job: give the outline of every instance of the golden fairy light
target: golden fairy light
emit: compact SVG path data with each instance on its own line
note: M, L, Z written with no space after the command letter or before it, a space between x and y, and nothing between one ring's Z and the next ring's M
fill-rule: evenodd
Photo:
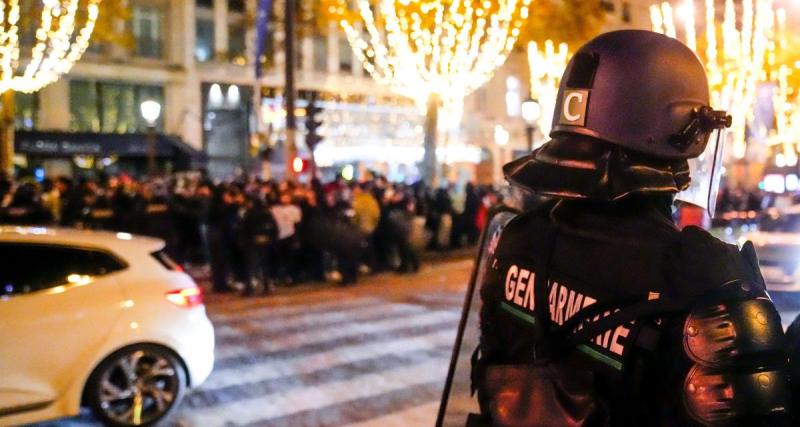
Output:
M10 91L27 93L34 92L55 81L62 75L69 72L75 62L79 60L87 48L99 13L99 0L88 0L83 26L79 26L79 0L43 0L39 25L35 32L35 42L28 57L20 61L20 46L19 33L20 7L19 0L5 0L0 3L0 92Z
M793 74L797 64L790 65L784 64L776 65L778 55L788 48L788 33L786 29L786 10L781 8L777 10L775 16L777 23L777 33L774 41L770 43L767 59L770 70L770 80L775 83L772 97L775 119L775 127L768 139L769 145L779 145L783 155L783 160L786 165L793 166L798 163L798 148L800 148L800 100L797 89L789 83L789 79Z
M695 0L683 0L674 10L668 2L650 7L651 22L654 31L680 39L675 21L679 20L683 24L680 29L685 42L704 62L709 79L712 106L725 109L733 116L733 124L729 130L733 157L744 158L746 151L746 125L752 118L756 95L757 84L766 80L765 59L773 37L774 17L772 0L741 0L741 13L737 13L737 7L733 0L725 0L722 23L718 22L715 0L704 0L704 37L696 34L695 10Z
M357 0L358 15L360 19L351 21L344 17L348 10L346 0L338 0L338 10L342 17L340 23L356 56L374 79L399 94L414 99L420 108L427 108L433 99L440 105L445 117L459 117L464 97L487 82L506 59L520 34L520 25L528 17L530 0L501 0L477 2L470 0L372 0Z
M775 89L773 93L773 105L775 116L775 131L770 136L769 141L771 145L780 145L783 153L786 164L793 166L797 164L798 160L797 154L798 150L797 144L800 144L800 106L794 89L788 83L788 78L792 72L791 68L786 65L781 65L775 73L777 74L776 79Z
M530 73L530 79L531 97L539 103L544 114L540 114L536 124L539 130L544 136L549 135L552 123L552 116L548 114L554 110L561 78L569 58L568 47L566 43L561 43L557 46L550 40L546 40L542 48L535 42L529 42L528 47L528 58Z

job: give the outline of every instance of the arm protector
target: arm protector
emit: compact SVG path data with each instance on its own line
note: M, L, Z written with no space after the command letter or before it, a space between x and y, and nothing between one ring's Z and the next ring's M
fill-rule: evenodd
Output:
M788 425L790 417L790 398L785 339L779 315L760 283L749 283L745 280L736 280L727 283L704 298L690 311L683 328L683 345L685 353L693 363L683 384L683 401L689 416L702 425L713 426L738 425Z

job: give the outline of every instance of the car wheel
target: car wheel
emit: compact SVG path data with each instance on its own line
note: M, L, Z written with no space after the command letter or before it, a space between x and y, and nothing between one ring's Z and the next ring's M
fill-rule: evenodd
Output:
M175 409L182 398L186 388L186 374L182 365L172 353L160 347L152 345L135 345L117 351L103 361L91 375L87 385L87 401L95 415L106 425L127 426L150 425L166 417Z

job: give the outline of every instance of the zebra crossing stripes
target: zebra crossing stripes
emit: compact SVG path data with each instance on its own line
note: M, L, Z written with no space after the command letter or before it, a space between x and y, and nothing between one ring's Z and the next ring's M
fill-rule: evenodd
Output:
M292 300L288 300L286 305L281 305L281 301L272 301L266 305L262 299L248 300L244 303L234 300L227 301L221 300L211 302L214 310L208 313L216 326L230 323L238 323L252 319L268 320L273 319L284 319L291 316L304 316L315 313L325 313L333 311L343 311L369 307L384 301L377 298L358 298L350 300L337 300L308 304L291 304ZM281 300L287 300L284 296Z
M192 425L223 425L231 420L237 424L266 423L272 419L278 419L302 412L317 410L341 405L356 399L366 399L416 386L436 386L440 392L447 370L447 356L388 370L380 369L351 378L324 384L282 391L208 407L192 408L188 418Z
M214 368L223 369L230 366L237 366L266 358L275 357L275 355L306 347L317 348L321 345L354 339L360 341L362 337L384 335L391 335L396 331L406 330L410 324L417 328L432 327L457 321L459 316L457 312L432 311L382 319L369 322L352 322L342 325L327 326L323 324L316 327L310 327L302 331L291 334L271 335L261 340L256 333L256 339L250 340L244 337L239 345L233 345L219 348L215 353L218 360Z
M367 421L385 415L387 411L392 414L398 411L404 411L410 407L428 402L436 402L423 408L431 412L426 414L418 413L415 419L410 420L394 425L405 427L427 427L433 425L436 417L436 410L432 407L438 408L438 401L441 396L442 384L438 380L432 382L372 395L352 400L341 404L328 406L313 410L299 412L278 418L263 420L249 424L248 426L265 427L289 427L304 426L327 427L338 427L352 421ZM388 427L388 425L377 423L373 426Z
M378 417L352 423L344 427L395 427L418 426L429 426L431 419L431 414L437 413L439 406L439 401L419 405Z
M216 426L239 425L266 426L338 426L396 420L392 416L410 412L420 423L396 425L430 425L433 421L446 374L460 312L460 298L451 298L437 293L429 298L416 296L399 301L368 297L353 297L303 306L295 301L288 306L268 307L251 306L238 312L227 307L217 328L218 334L217 362L214 373L200 388L188 393L174 421L183 426ZM209 305L210 316L216 324L218 315L213 300Z
M294 374L298 375L331 368L339 364L353 363L365 359L376 358L397 353L418 351L423 352L439 347L451 346L454 339L454 330L445 330L406 338L401 338L387 342L375 342L365 343L349 346L346 352L336 347L309 355L285 360L275 360L224 371L218 371L204 383L202 390L210 390L219 389L233 385L241 384L244 377L247 382L257 382Z
M417 305L405 304L375 304L377 305L362 308L354 312L353 309L332 311L302 316L289 316L279 319L264 319L258 318L234 325L224 325L216 327L217 342L221 345L232 344L244 338L251 339L255 336L267 337L277 335L293 334L319 325L334 326L356 321L367 322L384 318L422 312L425 309Z

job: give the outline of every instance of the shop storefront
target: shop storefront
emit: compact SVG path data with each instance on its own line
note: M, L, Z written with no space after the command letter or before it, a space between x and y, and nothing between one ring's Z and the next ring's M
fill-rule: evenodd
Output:
M319 132L323 139L314 151L314 158L324 178L330 178L339 174L357 179L373 172L386 176L389 180L412 182L420 178L419 165L423 158L424 114L408 100L397 97L381 98L358 95L349 96L324 92L316 92L317 106L323 110L318 118L322 123ZM475 167L484 158L480 148L462 143L457 136L441 132L436 156L442 164L441 176L450 181L461 181L473 179ZM285 112L280 89L265 87L262 93L261 118L267 133L265 139L268 146L283 147ZM299 132L296 144L299 156L310 159L311 155L305 143L305 110L312 92L300 90L298 96L296 111ZM274 163L275 168L281 168L281 163Z
M145 134L127 134L71 132L17 131L15 137L16 164L19 176L33 175L38 177L51 176L91 177L103 174L114 175L123 173L138 177L147 173L148 153L148 140ZM155 146L156 170L166 172L198 169L205 167L205 155L182 142L178 137L159 134L155 138Z
M244 172L250 172L257 167L255 158L258 151L251 148L251 138L253 114L252 107L252 88L230 84L211 83L202 85L203 97L203 147L208 159L208 171L210 176L217 179L226 179Z

